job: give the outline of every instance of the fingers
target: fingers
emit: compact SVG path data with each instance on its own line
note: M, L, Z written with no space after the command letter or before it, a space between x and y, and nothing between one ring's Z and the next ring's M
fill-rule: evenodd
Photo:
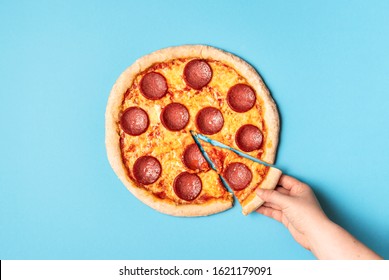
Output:
M266 216L274 219L278 221L278 222L282 222L282 212L279 210L278 210L271 208L267 207L263 205L255 211Z
M278 185L279 185L283 187L288 190L291 190L294 186L302 184L303 183L293 177L283 174L280 179L278 183Z
M256 193L260 198L266 202L268 202L279 206L281 209L287 207L290 202L290 197L287 195L280 192L276 190L258 189L257 188Z
M283 194L288 195L290 194L290 191L286 189L281 186L277 186L275 190Z
M266 202L262 205L269 208L272 208L276 210L282 210L278 205L268 202Z

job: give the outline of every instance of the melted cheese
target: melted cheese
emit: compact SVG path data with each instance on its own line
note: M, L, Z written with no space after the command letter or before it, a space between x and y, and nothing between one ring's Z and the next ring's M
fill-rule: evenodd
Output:
M268 167L250 160L242 157L231 151L224 150L213 146L201 140L201 144L206 152L214 163L216 164L217 172L223 174L224 171L230 163L238 162L246 165L251 171L253 176L251 181L247 187L242 190L237 191L233 191L239 202L242 204L245 199L257 188L264 179L268 171Z
M186 59L177 59L167 62L156 64L137 76L125 95L122 106L121 112L132 106L139 106L148 113L150 124L146 132L139 136L133 136L125 134L118 125L119 132L121 136L121 146L123 159L128 171L128 175L138 187L142 187L147 189L159 198L167 199L177 204L184 204L189 203L177 197L173 190L173 182L177 175L184 171L196 173L185 166L182 160L182 155L186 146L194 143L189 130L197 130L195 123L195 118L198 111L205 107L210 106L216 107L222 112L224 119L224 125L221 131L211 137L237 149L234 139L236 131L244 124L252 124L258 126L266 138L260 106L262 101L257 98L255 106L246 113L238 113L231 110L227 103L226 98L229 88L238 83L247 83L245 79L232 68L218 61L207 61L213 70L213 77L209 84L200 90L195 90L187 86L183 78L183 71L186 64L191 58ZM153 184L144 186L137 183L132 174L132 167L135 160L144 155L150 155L156 157L162 165L162 173L159 179ZM190 114L190 119L186 128L179 132L173 132L168 130L161 124L160 115L163 108L173 102L178 102L186 106ZM201 179L203 187L201 193L192 203L204 203L211 198L231 200L231 195L222 185L216 172L210 171L197 173ZM169 88L167 95L158 100L148 100L140 93L139 84L141 79L146 73L152 71L159 72L165 77ZM260 158L262 151L257 151L249 154ZM234 156L227 156L227 162L234 160ZM263 174L260 169L257 174ZM238 195L238 198L244 196Z

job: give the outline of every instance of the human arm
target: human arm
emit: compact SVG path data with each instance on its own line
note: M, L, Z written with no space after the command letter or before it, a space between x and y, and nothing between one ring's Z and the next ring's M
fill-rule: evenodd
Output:
M344 229L330 220L325 214L321 208L313 191L309 186L290 176L282 175L276 189L274 190L267 190L261 189L257 190L257 195L266 202L256 211L262 214L270 217L284 224L288 229L297 242L310 251L319 259L383 259L359 241Z

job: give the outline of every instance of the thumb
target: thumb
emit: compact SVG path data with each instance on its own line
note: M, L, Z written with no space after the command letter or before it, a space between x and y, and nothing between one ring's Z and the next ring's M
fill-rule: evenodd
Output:
M269 202L279 206L282 208L283 208L287 207L290 203L290 197L275 190L261 189L257 189L256 192L257 196L258 196L263 200L266 202Z

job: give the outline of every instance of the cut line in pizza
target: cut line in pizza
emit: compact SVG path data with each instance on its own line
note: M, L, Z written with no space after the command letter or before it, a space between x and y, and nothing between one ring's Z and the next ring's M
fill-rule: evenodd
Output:
M221 212L233 207L233 196L237 198L242 207L242 212L246 215L257 209L263 202L254 194L257 188L274 189L282 172L271 166L252 161L230 150L214 146L206 142L193 139L191 132L200 133L251 157L270 164L274 163L278 143L279 127L279 117L275 103L260 76L247 62L232 54L213 47L201 45L185 45L156 51L141 58L123 72L111 90L106 111L106 144L108 159L113 169L125 186L140 200L151 207L163 213L176 216L203 216Z

